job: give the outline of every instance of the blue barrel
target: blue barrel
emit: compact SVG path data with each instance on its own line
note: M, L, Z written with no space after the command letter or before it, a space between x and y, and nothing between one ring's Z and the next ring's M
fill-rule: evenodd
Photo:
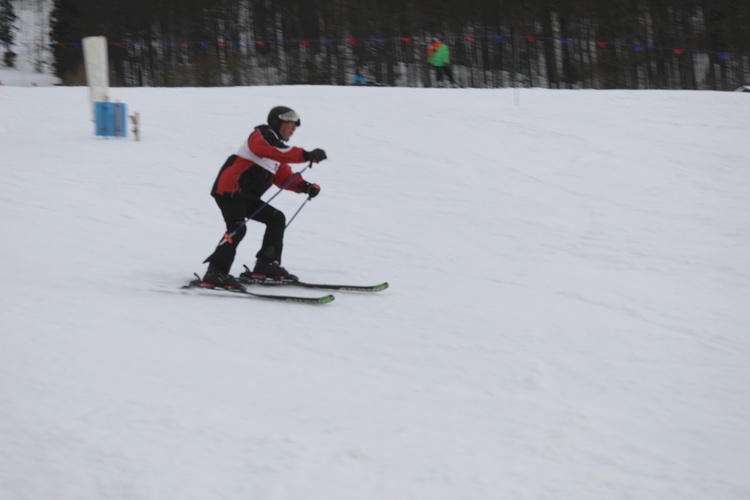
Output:
M95 124L97 136L104 136L127 137L127 111L126 103L95 102Z

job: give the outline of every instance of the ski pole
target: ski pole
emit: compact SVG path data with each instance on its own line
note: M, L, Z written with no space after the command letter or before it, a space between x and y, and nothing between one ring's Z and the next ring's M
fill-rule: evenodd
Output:
M269 205L272 200L282 192L306 170L312 166L313 161L311 160L309 164L297 173L270 198L266 202L243 221L241 225L236 228L230 233L225 233L218 245L220 246L226 243L250 220L254 217L267 206Z
M311 197L308 197L308 198L304 200L300 207L298 209L294 214L284 228L288 228L294 219L300 212L307 202L311 200Z
M306 167L301 170L295 174L292 178L277 191L276 194L270 197L267 202L266 202L242 222L242 226L238 226L235 230L228 234L230 238L236 234L240 229L243 226L251 219L260 213L260 211L267 207L273 200L275 198L300 176L301 176L303 172L312 166L312 160L310 160ZM227 242L226 235L218 245L222 245Z

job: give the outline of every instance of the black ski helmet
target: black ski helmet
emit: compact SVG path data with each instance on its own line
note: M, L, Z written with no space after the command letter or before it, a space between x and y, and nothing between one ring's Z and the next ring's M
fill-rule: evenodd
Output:
M282 122L287 121L294 122L298 127L302 124L299 116L295 111L288 107L282 106L277 106L272 108L268 116L268 123L274 131L279 132L280 128Z

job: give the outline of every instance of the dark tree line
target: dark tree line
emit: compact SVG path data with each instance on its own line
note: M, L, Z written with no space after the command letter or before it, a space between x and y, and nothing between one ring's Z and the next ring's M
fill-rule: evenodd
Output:
M5 48L2 59L4 64L11 69L15 64L16 54L11 48L14 41L15 35L17 16L13 5L10 0L0 0L0 45Z
M465 85L476 87L532 86L556 88L586 88L733 89L750 81L750 3L745 0L628 0L613 3L591 0L477 0L470 2L423 0L197 0L54 0L51 27L56 74L69 84L83 84L81 38L103 34L108 40L112 84L131 86L203 86L293 84L348 84L355 69L360 67L370 79L387 85L429 86L432 78L426 63L426 51L432 35L442 34L451 49L454 72Z

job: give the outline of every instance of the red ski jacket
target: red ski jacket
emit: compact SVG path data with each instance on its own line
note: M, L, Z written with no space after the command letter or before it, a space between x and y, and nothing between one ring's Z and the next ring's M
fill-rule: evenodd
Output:
M212 196L232 196L238 193L249 198L259 198L274 184L281 188L293 178L295 174L287 163L301 163L305 161L305 151L301 148L286 145L276 133L267 125L260 125L254 129L247 140L239 148L236 153L230 156L221 168L211 191ZM305 180L299 176L285 188L290 191L299 192L298 185Z

